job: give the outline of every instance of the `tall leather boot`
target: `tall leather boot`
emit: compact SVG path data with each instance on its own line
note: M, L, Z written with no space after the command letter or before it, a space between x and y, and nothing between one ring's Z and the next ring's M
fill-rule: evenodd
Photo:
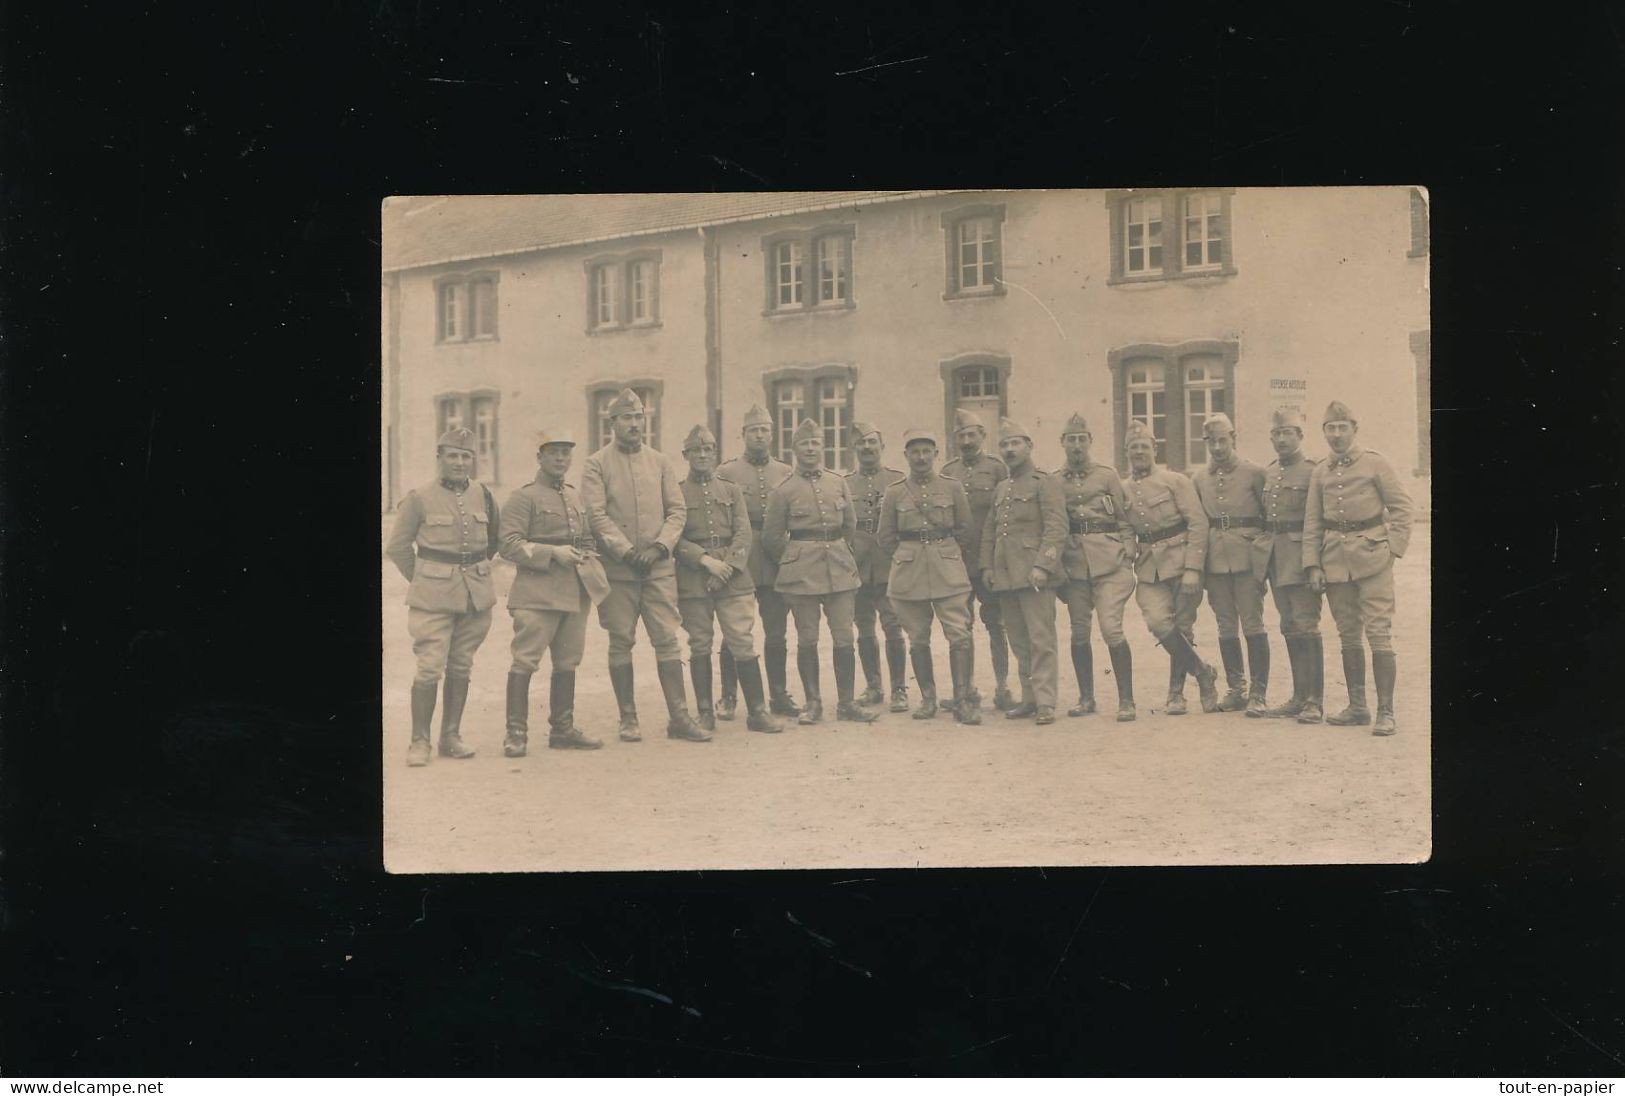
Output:
M1178 675L1181 687L1185 671L1196 678L1198 683L1202 708L1205 713L1218 711L1218 698L1216 686L1217 670L1198 657L1188 637L1176 627L1160 641L1179 665L1173 672ZM1177 714L1170 710L1169 714Z
M971 664L973 647L968 641L957 647L950 647L949 654L951 676L953 680L955 703L955 716L958 722L964 725L977 726L982 722L978 699L971 685Z
M413 683L410 694L412 726L407 762L410 767L421 767L429 764L431 757L432 720L438 697L439 682Z
M1242 641L1239 637L1220 637L1218 641L1227 688L1225 693L1218 703L1218 712L1242 711L1247 705L1243 690L1245 684Z
M469 688L469 679L464 677L453 677L449 675L444 679L444 688L441 729L438 751L440 756L455 759L467 759L475 756L475 751L463 744L460 735L460 726Z
M800 712L799 723L803 725L813 725L821 722L823 715L820 685L820 665L817 645L797 645L797 666L806 699L806 703Z
M1267 710L1267 693L1270 674L1271 657L1269 637L1266 633L1245 636L1250 682L1245 715L1250 718L1262 718Z
M900 635L886 637L885 648L888 673L891 685L890 698L890 712L903 712L908 710L907 684L906 680L909 662L905 639Z
M919 686L921 696L920 705L913 713L913 718L919 720L930 719L937 713L938 701L934 677L934 667L931 650L928 644L917 644L912 647L910 654L916 680Z
M1261 714L1267 718L1278 718L1295 717L1303 711L1305 696L1305 651L1306 641L1304 637L1286 636L1284 639L1288 656L1292 679L1292 694L1288 701L1276 707L1266 707ZM1253 714L1250 704L1248 712L1249 716Z
M1397 726L1394 715L1394 692L1397 674L1397 663L1395 653L1390 650L1372 650L1372 669L1377 701L1377 711L1372 733L1378 736L1388 736L1397 733Z
M504 756L511 758L526 756L528 739L528 702L531 673L511 672L507 676L505 734L503 746Z
M748 730L763 733L781 733L782 725L773 719L764 696L762 675L758 659L750 658L736 661L738 683L746 701Z
M856 666L856 654L852 646L834 648L833 659L837 691L837 718L851 722L872 723L878 718L877 714L865 710L854 701Z
M715 719L723 721L731 721L736 718L738 690L736 662L732 654L724 645L718 657L720 681L720 691L715 708Z
M700 727L709 732L714 732L716 728L716 717L713 705L713 686L712 659L710 655L691 655L690 666L690 676L694 691L697 722Z
M618 737L624 742L637 742L642 741L635 701L633 664L629 663L623 665L609 665L609 671L619 713Z
M1178 716L1187 714L1188 708L1183 692L1183 688L1187 675L1187 663L1182 654L1164 643L1170 659L1169 688L1165 709L1165 714Z
M657 671L668 710L667 737L688 741L703 742L710 740L711 735L695 724L688 710L687 698L683 680L682 663L679 659L657 661Z
M996 684L993 703L996 709L1008 711L1016 705L1008 685L1009 667L1009 648L1006 634L1002 621L987 628L989 639L990 659L994 672Z
M1136 721L1137 714L1133 690L1133 668L1132 653L1126 641L1108 647L1113 674L1116 679L1118 695L1118 710L1116 718L1118 722Z
M1097 711L1094 692L1092 643L1087 639L1080 643L1074 641L1071 645L1071 655L1079 690L1079 703L1068 710L1068 715L1074 717L1093 714Z
M571 671L555 671L551 674L549 699L550 719L549 748L591 750L600 748L603 744L600 740L588 737L575 727L573 714L576 680L576 672Z
M1303 669L1305 696L1303 710L1297 715L1297 721L1302 724L1317 724L1323 722L1324 672L1324 650L1323 637L1318 634L1301 638L1300 656L1303 662Z
M1348 703L1346 708L1337 714L1326 717L1326 723L1339 726L1368 725L1371 721L1366 694L1365 652L1362 646L1351 649L1346 647L1342 649L1342 661L1347 687Z
M763 670L768 684L770 709L773 714L790 717L798 717L802 712L787 690L787 644L783 641L765 641L762 654Z
M858 658L862 666L866 687L858 700L861 705L876 705L884 700L884 692L882 687L879 644L875 636L859 636L856 641Z

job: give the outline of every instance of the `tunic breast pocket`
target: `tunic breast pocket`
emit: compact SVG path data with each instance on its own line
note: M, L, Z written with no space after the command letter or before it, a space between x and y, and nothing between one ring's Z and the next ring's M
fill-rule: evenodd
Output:
M811 519L814 515L814 511L809 504L794 504L789 507L789 515L791 519L804 521Z
M1154 528L1161 528L1173 523L1179 519L1179 511L1171 491L1164 489L1153 491L1147 491L1143 498L1144 507L1152 519Z

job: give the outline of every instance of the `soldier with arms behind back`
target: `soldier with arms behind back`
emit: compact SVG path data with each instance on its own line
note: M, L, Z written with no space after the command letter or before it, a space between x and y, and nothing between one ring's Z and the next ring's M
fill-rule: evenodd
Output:
M855 511L856 530L852 546L862 584L855 596L858 653L867 686L858 702L872 706L884 700L880 666L880 650L874 629L877 614L885 637L885 655L891 683L890 711L907 711L906 658L903 629L887 596L888 564L876 537L884 493L890 485L901 481L904 473L883 465L884 442L880 431L868 422L853 422L850 432L858 467L846 476Z
M959 480L964 485L970 502L972 518L971 538L975 551L979 554L983 531L997 486L1009 477L1008 467L1001 458L983 452L986 430L980 418L972 412L960 409L954 414L954 438L961 455L942 466L941 474ZM1009 649L999 598L982 583L984 562L975 558L966 558L973 589L966 602L974 617L978 608L987 636L995 678L994 707L1005 711L1014 705L1007 682ZM974 683L974 641L970 656L971 690L974 697L981 699Z
M1320 632L1321 595L1310 587L1303 564L1304 524L1310 481L1317 463L1302 452L1303 416L1294 409L1278 409L1272 413L1271 442L1278 456L1265 470L1265 536L1254 542L1254 574L1261 581L1268 580L1277 611L1293 677L1292 697L1283 705L1266 709L1264 716L1274 718L1296 717L1299 723L1312 724L1322 722L1324 654Z

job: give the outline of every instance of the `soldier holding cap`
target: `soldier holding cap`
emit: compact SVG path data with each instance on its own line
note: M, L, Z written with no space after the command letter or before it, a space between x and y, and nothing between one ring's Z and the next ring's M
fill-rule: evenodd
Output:
M1148 627L1170 656L1170 682L1166 713L1172 716L1187 713L1182 687L1187 674L1197 677L1204 712L1217 711L1216 671L1197 656L1192 643L1192 631L1202 597L1203 568L1207 544L1208 520L1190 478L1155 464L1155 437L1144 423L1134 419L1128 423L1125 444L1132 474L1124 489L1129 503L1128 518L1138 541L1136 598Z
M1284 705L1266 709L1263 715L1273 718L1296 717L1301 724L1320 723L1323 717L1323 651L1320 632L1321 595L1311 588L1303 566L1304 522L1310 480L1317 463L1302 452L1303 416L1295 410L1283 408L1272 412L1271 440L1278 457L1265 469L1265 536L1253 542L1255 578L1268 581L1277 608L1293 677L1293 695Z
M1008 467L1000 458L983 453L986 431L980 418L972 412L961 409L954 414L954 439L961 455L943 466L941 474L962 481L969 498L972 516L971 539L975 552L979 552L984 529L997 485L1010 477ZM982 582L983 560L966 558L973 590L967 600L967 607L973 609L979 604L982 623L987 632L995 680L994 707L1006 711L1013 703L1008 684L1008 645L999 598ZM974 684L974 642L971 649L970 689L974 698L981 699Z
M411 690L412 734L407 764L420 767L429 763L432 720L442 674L445 679L439 755L463 760L475 755L461 740L460 727L475 653L489 632L495 596L489 561L497 551L497 511L489 489L472 478L475 467L475 438L472 431L459 427L445 432L437 442L438 478L406 494L384 552L408 580L408 623L418 667Z
M772 457L773 419L760 404L755 404L745 414L741 430L744 446L743 454L717 468L716 478L737 484L743 493L753 536L748 558L748 570L755 587L756 601L763 625L762 663L769 691L770 709L774 715L799 716L800 710L786 688L788 602L774 588L777 572L776 562L764 551L761 535L767 504L772 490L793 474L790 466ZM736 673L732 656L725 645L720 656L721 690L716 716L724 721L734 718L736 695Z
M1063 428L1061 440L1068 460L1056 474L1065 500L1070 532L1060 557L1066 581L1058 596L1067 604L1071 625L1071 655L1079 689L1079 702L1067 714L1078 717L1096 712L1090 615L1098 615L1100 631L1108 650L1118 690L1118 722L1135 720L1132 657L1123 627L1126 604L1136 586L1131 556L1124 539L1134 536L1126 518L1129 507L1120 476L1114 467L1090 460L1091 433L1084 417L1074 413Z
M884 491L904 478L901 471L881 465L884 443L881 432L869 422L854 421L849 431L858 467L846 476L854 507L856 528L852 546L862 584L855 596L858 654L867 687L859 699L859 704L878 705L883 698L879 651L874 622L878 613L886 641L886 659L891 681L890 711L907 711L906 658L903 630L887 596L888 562L878 543L877 532Z
M997 486L978 554L987 587L998 594L1011 645L1017 657L1022 693L1021 703L1005 711L1007 719L1035 717L1038 724L1053 723L1058 687L1055 615L1056 593L1064 577L1059 555L1068 533L1065 499L1057 479L1033 466L1031 436L1025 427L1007 418L1000 421L999 447L1010 477Z
M538 474L532 482L512 492L502 508L499 535L501 555L517 568L507 602L513 623L512 662L507 679L505 757L523 757L527 752L529 685L544 653L551 653L552 663L549 697L549 747L555 749L598 749L602 741L586 736L574 724L575 675L584 653L588 608L605 598L610 588L576 487L564 481L574 455L575 439L563 431L546 431L538 436Z
M887 587L895 611L909 634L911 659L921 693L921 705L913 714L916 719L929 719L939 709L930 641L933 614L947 639L955 719L976 726L981 720L969 682L970 612L967 596L971 588L964 560L974 558L969 500L960 481L934 473L937 445L932 432L914 428L904 434L904 449L911 475L885 489L877 534L881 551L890 558Z
M746 697L749 730L774 733L782 728L767 712L753 634L755 585L747 567L753 539L742 491L738 486L714 476L718 450L715 437L704 425L695 425L684 440L683 452L690 469L682 485L687 511L685 528L676 548L679 608L683 625L690 638L690 671L701 728L715 731L712 686L713 621L720 622L726 650L733 656L737 677Z
M1393 700L1397 671L1391 636L1394 601L1393 563L1408 550L1413 505L1406 489L1385 456L1357 444L1358 423L1345 403L1333 401L1324 413L1323 430L1332 454L1312 471L1305 516L1303 560L1312 588L1325 591L1339 635L1348 694L1347 709L1325 720L1334 725L1364 725L1372 722L1365 691L1365 659L1361 633L1370 642L1377 697L1377 715L1372 734L1384 736L1396 733Z
M1227 690L1217 706L1220 712L1244 710L1249 717L1261 717L1265 712L1271 653L1262 608L1263 587L1254 574L1255 545L1264 542L1264 473L1261 467L1237 454L1234 425L1225 413L1214 413L1204 421L1203 433L1211 459L1191 476L1208 521L1205 579L1209 603L1216 620ZM1245 670L1251 669L1251 689L1244 698ZM1243 662L1242 639L1238 637L1238 623L1246 645L1246 666Z
M582 493L592 529L602 547L611 591L599 607L599 620L609 635L608 666L620 713L619 738L632 743L641 740L635 701L632 655L636 625L640 617L656 651L657 670L668 709L668 737L692 741L708 741L711 735L696 726L688 713L681 658L674 549L686 523L686 506L677 473L668 458L644 444L645 408L633 389L625 388L607 408L615 438L588 458L584 467Z
M861 586L850 543L855 529L855 517L845 478L824 470L822 431L814 421L805 418L792 434L797 463L796 472L771 492L764 520L764 550L779 566L774 588L787 599L794 614L798 640L797 662L807 700L799 721L806 726L820 722L823 716L819 677L818 634L821 611L831 632L838 698L837 715L839 719L867 723L878 718L854 702L855 664L853 645L854 592Z

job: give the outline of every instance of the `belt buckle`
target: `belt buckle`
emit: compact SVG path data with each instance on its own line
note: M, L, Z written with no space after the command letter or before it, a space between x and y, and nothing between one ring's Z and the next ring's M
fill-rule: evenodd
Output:
M713 551L721 547L718 535L712 534L709 539L709 546Z
M1227 531L1231 528L1230 517L1228 514L1220 514L1220 526L1222 531Z

